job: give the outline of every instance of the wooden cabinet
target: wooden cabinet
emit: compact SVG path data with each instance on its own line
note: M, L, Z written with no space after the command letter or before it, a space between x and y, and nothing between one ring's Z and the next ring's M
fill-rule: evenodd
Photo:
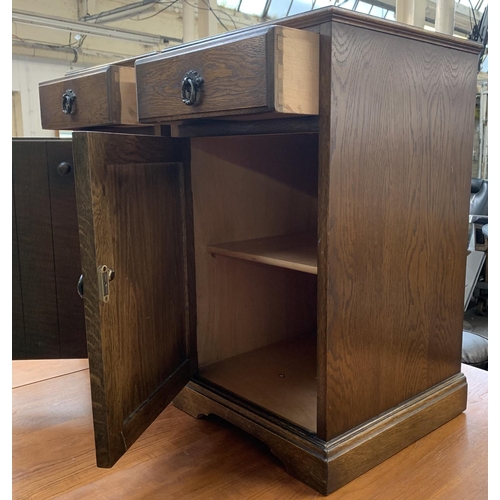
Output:
M12 140L13 226L12 262L13 270L13 304L12 359L83 358L87 356L83 302L76 293L76 284L81 273L74 176L74 167L71 140L22 138L16 138Z
M466 381L460 369L468 210L478 45L328 7L278 23L319 36L319 118L286 118L273 130L273 116L259 123L198 121L209 114L186 111L192 121L171 128L184 138L80 131L74 134L77 194L97 458L98 466L111 467L170 401L195 417L214 413L264 441L283 462L290 473L326 495L453 418L466 408ZM180 117L182 106L179 75L195 61L211 66L195 50L231 53L238 37L230 34L190 44L136 65L139 97L177 86L179 103L166 105L157 117ZM229 119L233 111L206 91L207 113ZM277 28L266 25L239 32L244 40L267 39ZM267 93L263 79L254 74L258 92ZM242 71L251 58L240 46ZM155 81L148 90L148 66Z

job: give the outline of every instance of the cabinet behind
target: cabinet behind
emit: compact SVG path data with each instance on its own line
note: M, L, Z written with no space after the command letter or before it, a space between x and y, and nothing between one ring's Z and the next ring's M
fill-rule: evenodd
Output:
M13 294L12 359L86 358L87 354L83 302L77 294L76 287L81 271L71 140L26 138L13 138L12 159L13 201L12 288Z

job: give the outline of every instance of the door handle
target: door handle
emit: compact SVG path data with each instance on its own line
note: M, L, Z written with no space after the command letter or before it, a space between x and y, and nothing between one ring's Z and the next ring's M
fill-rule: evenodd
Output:
M80 297L83 299L84 297L83 278L83 274L81 274L78 281L77 286L77 291Z

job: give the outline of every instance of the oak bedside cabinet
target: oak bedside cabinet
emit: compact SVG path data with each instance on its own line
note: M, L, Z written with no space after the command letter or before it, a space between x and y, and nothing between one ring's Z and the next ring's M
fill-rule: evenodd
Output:
M89 72L103 81L119 74L136 83L138 125L157 131L156 135L125 133L132 120L127 112L110 114L113 90L100 97L90 88L73 89L75 74L65 83L42 84L42 107L57 104L43 123L48 127L72 116L60 101L67 90L74 90L74 109L100 121L86 125L73 135L84 298L98 467L111 467L170 402L194 416L216 414L265 442L295 477L327 495L464 411L468 384L460 371L467 232L478 44L334 8L328 8L174 47L136 60L133 69ZM94 104L107 112L102 116L91 111Z

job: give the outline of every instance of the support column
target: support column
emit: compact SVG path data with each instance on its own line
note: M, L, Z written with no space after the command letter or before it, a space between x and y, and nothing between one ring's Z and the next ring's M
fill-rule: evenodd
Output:
M195 26L194 7L183 0L182 2L183 10L183 43L185 43L196 39L195 32Z
M425 17L427 0L396 0L396 20L400 22L418 27L423 28L425 23Z
M437 0L436 5L436 15L435 26L436 32L452 35L454 30L455 2L455 0Z
M217 34L219 30L218 25L218 21L216 17L212 11L208 8L217 9L217 0L198 0L198 30L199 38L203 38Z

